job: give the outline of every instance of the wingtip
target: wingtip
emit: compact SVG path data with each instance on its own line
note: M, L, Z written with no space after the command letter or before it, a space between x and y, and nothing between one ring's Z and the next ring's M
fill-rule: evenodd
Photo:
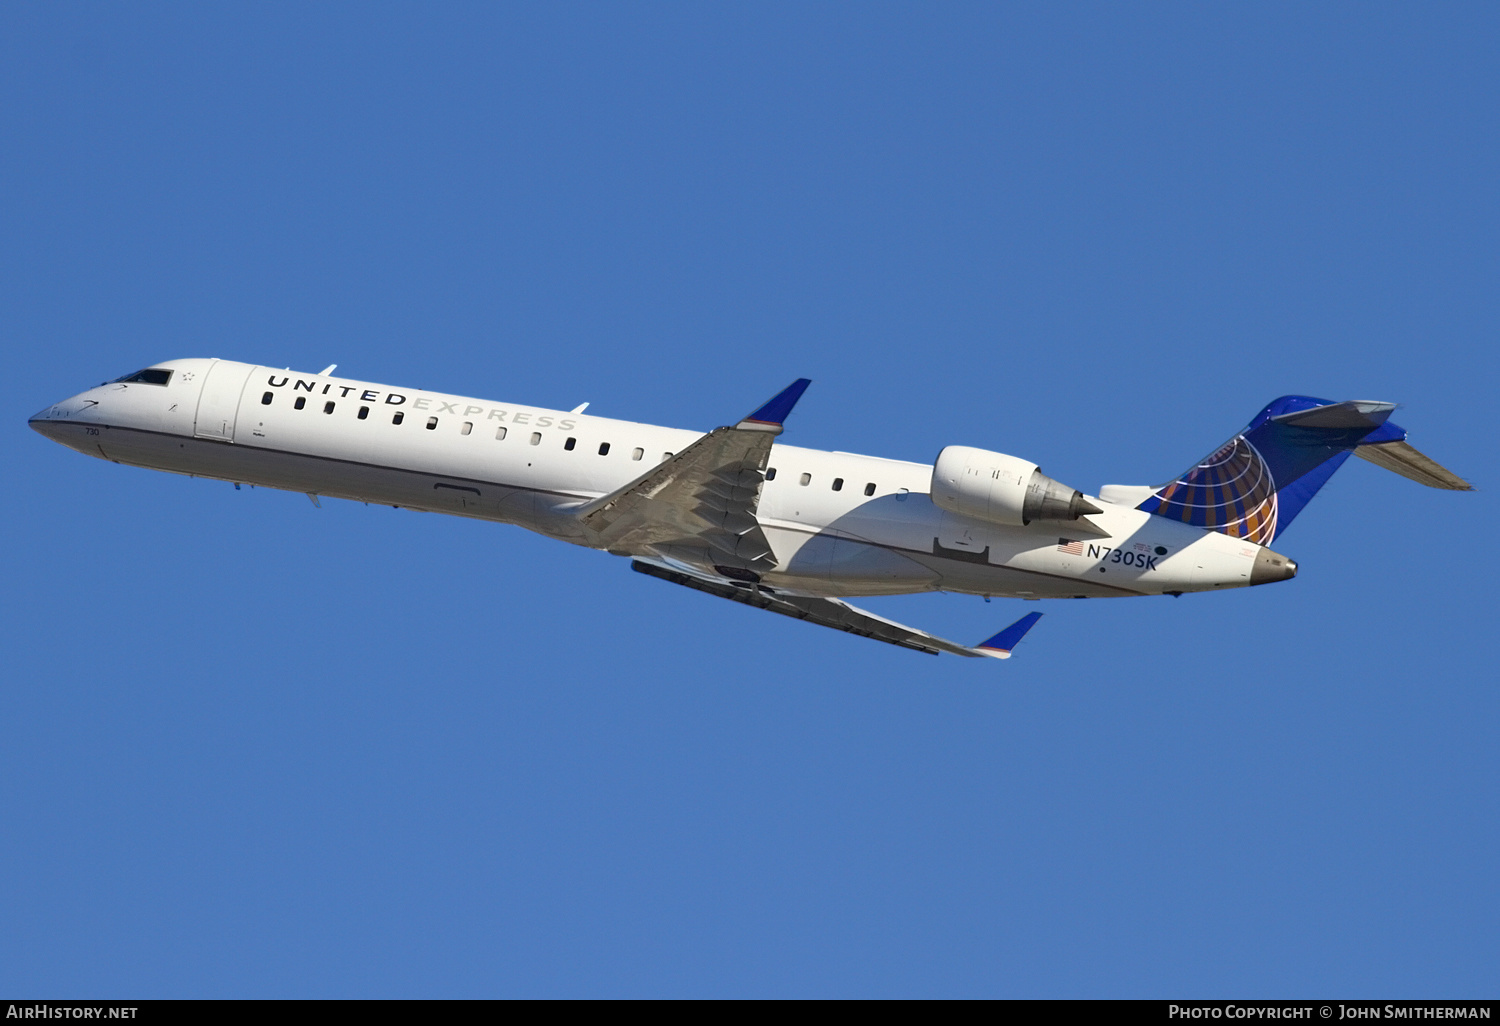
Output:
M976 646L974 650L980 654L996 658L1009 658L1014 648L1043 615L1040 611L1027 614L985 641Z
M788 415L811 383L811 379L799 378L740 422L740 427L755 427L780 429Z

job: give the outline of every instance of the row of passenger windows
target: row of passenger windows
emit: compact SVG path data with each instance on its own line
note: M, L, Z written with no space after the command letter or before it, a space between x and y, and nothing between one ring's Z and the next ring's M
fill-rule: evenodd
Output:
M538 446L543 440L542 432L534 431L530 433L529 444ZM304 410L307 404L307 396L297 396L293 404L295 410ZM363 420L369 419L370 406L360 405L356 419ZM405 418L405 411L395 411L390 422L394 425L401 425ZM425 426L427 430L436 430L440 419L435 416L428 416ZM473 432L474 422L463 421L459 432L466 436ZM508 427L498 426L495 433L495 440L505 440L508 435ZM644 456L644 449L636 446L631 453L631 461L641 461ZM261 404L269 406L273 403L275 393L267 391L262 394ZM600 456L608 456L612 443L604 442L599 445L598 452ZM324 414L333 414L336 408L335 401L325 401L323 408ZM568 437L564 444L565 450L571 451L575 449L577 441L576 437ZM663 460L669 459L673 454L667 451L662 455Z
M440 422L437 416L428 416L425 426L427 430L435 430ZM535 446L541 443L543 436L538 430L530 433L529 444ZM466 421L461 424L460 434L467 436L471 434L474 426L473 422ZM837 492L842 491L845 483L844 478L833 478L831 490ZM506 440L508 432L507 426L498 426L495 435L495 440ZM598 448L598 455L607 456L611 450L611 442L601 442ZM569 452L576 449L577 437L568 437L564 443L564 449ZM358 420L367 420L371 407L361 405L357 414ZM636 446L631 453L631 461L643 460L644 449ZM799 478L799 485L810 486L812 479L811 473L803 472ZM392 417L392 424L399 425L404 422L404 411L395 411ZM263 393L261 401L262 405L271 405L275 393L268 391ZM301 410L306 407L306 396L298 396L294 402L294 409ZM864 486L864 496L874 496L877 484L870 482ZM778 470L773 467L766 470L765 477L766 481L775 481ZM323 408L324 414L332 414L336 407L335 401L326 401ZM670 459L673 453L665 451L662 456L663 461Z
M835 492L842 491L845 483L844 478L834 478L830 489ZM811 473L803 472L799 478L799 485L806 486L811 485L812 477ZM864 489L864 495L873 496L876 490L875 482L868 482ZM777 473L776 468L768 468L765 475L767 481L775 480Z

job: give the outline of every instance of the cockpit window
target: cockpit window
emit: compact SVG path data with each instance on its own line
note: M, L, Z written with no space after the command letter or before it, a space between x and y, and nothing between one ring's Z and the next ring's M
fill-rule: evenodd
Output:
M157 368L148 368L120 378L113 383L147 383L157 385L167 385L172 374L172 370Z

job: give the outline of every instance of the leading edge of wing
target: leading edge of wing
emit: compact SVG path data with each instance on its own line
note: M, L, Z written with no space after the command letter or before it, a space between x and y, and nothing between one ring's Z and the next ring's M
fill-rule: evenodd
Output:
M964 646L921 630L904 625L858 608L838 599L795 595L691 573L655 560L634 559L631 565L635 571L739 603L897 646L934 655L944 652L967 657L1010 658L1011 651L1043 614L1030 613L976 647Z

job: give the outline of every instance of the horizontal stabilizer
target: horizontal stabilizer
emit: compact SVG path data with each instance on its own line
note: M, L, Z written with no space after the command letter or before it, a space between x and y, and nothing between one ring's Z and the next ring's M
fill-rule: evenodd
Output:
M1272 420L1277 423L1305 428L1320 428L1339 431L1356 429L1373 430L1383 425L1396 407L1394 403L1369 400L1357 400L1326 404L1308 409L1273 416Z
M1376 465L1424 485L1440 489L1473 491L1473 486L1452 472L1443 467L1404 441L1393 441L1361 445L1354 449L1354 454Z

